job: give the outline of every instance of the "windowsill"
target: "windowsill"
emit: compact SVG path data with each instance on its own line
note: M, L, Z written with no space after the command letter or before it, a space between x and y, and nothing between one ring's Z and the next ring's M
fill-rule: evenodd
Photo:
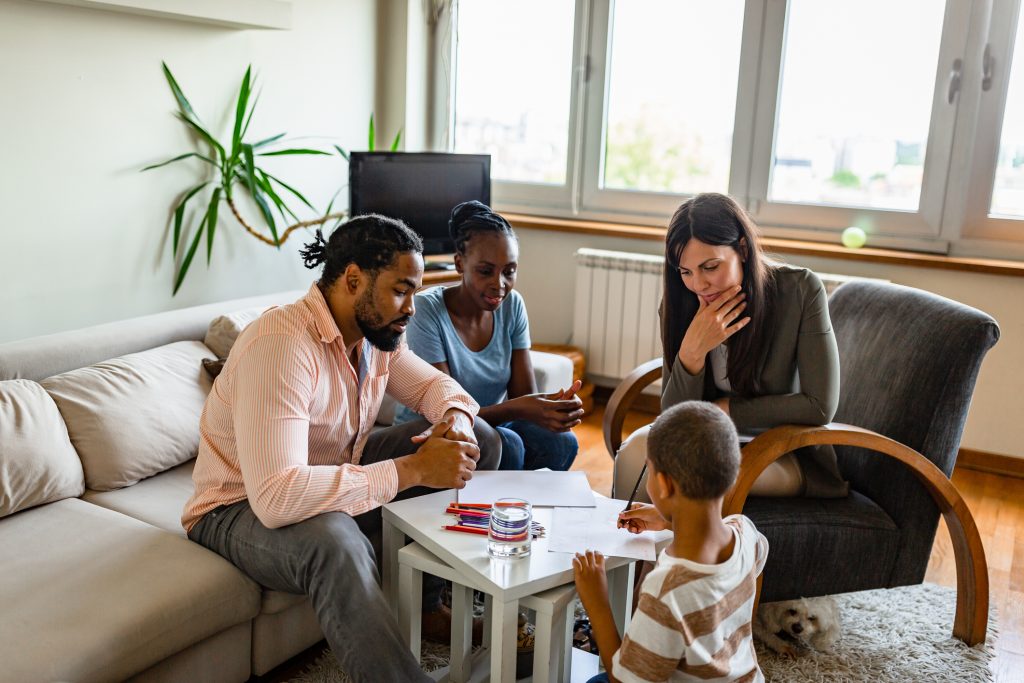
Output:
M879 248L849 249L837 244L765 237L760 240L767 251L773 252L927 268L1024 277L1024 262L994 259L958 257ZM505 214L506 218L517 228L542 229L608 237L629 238L660 242L664 241L666 229L658 227L548 217L520 214Z

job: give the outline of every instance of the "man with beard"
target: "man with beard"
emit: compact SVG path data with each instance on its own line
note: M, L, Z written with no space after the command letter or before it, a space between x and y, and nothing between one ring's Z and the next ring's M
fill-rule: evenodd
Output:
M298 302L269 310L240 334L207 400L200 423L201 443L194 472L195 492L185 507L182 520L189 538L222 555L264 587L309 596L332 651L353 681L429 681L407 648L379 586L375 556L379 554L381 527L380 505L398 497L422 494L432 489L464 487L476 468L496 469L500 459L500 437L477 415L478 405L453 379L413 355L401 338L414 309L413 295L423 282L422 240L402 222L371 214L343 223L326 242L320 232L302 253L307 268L324 266L322 276ZM439 579L424 584L424 636L447 637L451 614L441 607ZM371 432L385 391L429 419Z

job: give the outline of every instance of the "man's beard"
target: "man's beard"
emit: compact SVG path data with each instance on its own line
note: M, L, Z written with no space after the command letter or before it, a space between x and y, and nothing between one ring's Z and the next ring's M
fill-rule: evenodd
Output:
M394 323L408 322L408 316L403 316L386 323L374 305L371 286L356 303L355 314L357 325L367 341L376 348L385 352L393 352L398 348L402 333L395 331L389 326Z

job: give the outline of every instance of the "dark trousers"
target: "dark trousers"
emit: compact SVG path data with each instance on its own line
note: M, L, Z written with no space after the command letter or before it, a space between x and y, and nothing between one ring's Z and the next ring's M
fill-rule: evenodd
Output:
M188 537L221 555L261 585L275 590L306 595L310 598L324 634L336 658L354 682L429 681L403 641L396 621L380 588L377 559L381 550L382 520L379 508L355 517L339 512L325 513L283 528L269 529L260 522L246 500L208 512L194 527ZM368 439L360 464L368 464L413 453L418 446L409 440L430 426L424 419L376 431ZM501 441L496 431L479 418L474 429L481 451L478 469L497 469L500 459ZM424 576L424 610L436 610L440 605L441 580ZM421 495L433 489L419 488L403 491L398 498Z

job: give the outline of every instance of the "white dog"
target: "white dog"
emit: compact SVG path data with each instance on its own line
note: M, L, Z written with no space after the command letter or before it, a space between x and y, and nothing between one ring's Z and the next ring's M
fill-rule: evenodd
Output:
M786 656L793 657L797 655L796 643L824 652L830 651L840 635L841 623L838 607L832 597L822 597L761 604L753 624L754 635L773 651Z

